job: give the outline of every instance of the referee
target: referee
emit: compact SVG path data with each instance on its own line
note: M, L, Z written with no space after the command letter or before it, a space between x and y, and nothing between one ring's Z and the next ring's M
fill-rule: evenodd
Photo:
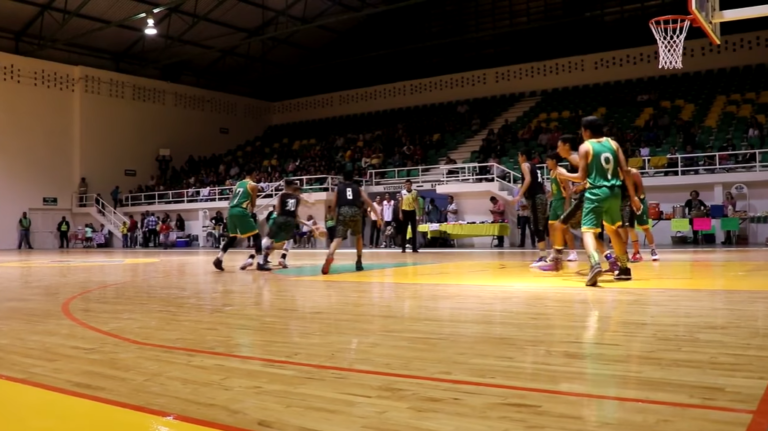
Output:
M401 231L402 254L406 252L406 248L408 229L409 225L411 229L412 252L418 252L417 246L418 244L417 238L418 232L417 215L418 197L418 193L412 189L412 184L411 180L406 180L404 188L401 192L402 196L402 204L400 208L400 218L403 224Z

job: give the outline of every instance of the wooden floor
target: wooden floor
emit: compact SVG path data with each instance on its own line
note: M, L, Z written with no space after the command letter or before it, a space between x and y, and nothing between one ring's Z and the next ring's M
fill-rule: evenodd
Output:
M324 252L296 251L289 257L293 268L268 274L236 269L248 252L240 250L227 255L224 274L212 270L213 251L129 252L96 250L0 252L0 430L5 431L275 430L292 431L436 431L554 430L561 431L768 431L768 250L663 251L663 261L633 264L635 281L616 283L607 277L600 288L584 288L585 257L556 276L527 269L535 255L529 252L459 251L408 253L376 251L365 254L366 272L353 272L353 253L340 252L332 275L319 276Z

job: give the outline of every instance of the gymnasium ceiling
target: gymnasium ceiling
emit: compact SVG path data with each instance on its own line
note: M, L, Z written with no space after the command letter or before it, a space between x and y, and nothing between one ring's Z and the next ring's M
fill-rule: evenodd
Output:
M0 50L25 56L142 76L272 101L276 101L419 78L652 44L656 43L647 25L648 19L661 15L686 13L685 0L100 0L0 0ZM735 33L768 28L765 19L741 22ZM722 0L731 8L761 4L766 0ZM152 13L159 33L151 37L144 34L148 13ZM690 37L702 37L701 32L693 28Z

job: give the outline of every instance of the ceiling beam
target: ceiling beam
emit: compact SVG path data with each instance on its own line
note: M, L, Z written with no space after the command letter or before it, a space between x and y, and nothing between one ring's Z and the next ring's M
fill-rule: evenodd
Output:
M173 1L138 14L133 15L124 19L112 22L98 18L89 17L81 14L73 14L74 16L94 22L102 23L102 26L96 28L79 34L63 40L53 41L46 44L42 44L39 48L27 53L40 52L52 46L58 46L67 44L74 40L80 39L110 28L116 27L133 30L141 31L142 30L124 25L130 22L147 17L148 15L162 11L184 3L189 0L173 0ZM24 4L30 6L41 7L41 5L29 0L10 0L16 3ZM51 7L47 9L66 15L68 11L57 8Z
M50 7L52 7L56 0L49 0L45 5L38 4L34 4L39 8L33 17L33 18L26 22L25 24L16 34L17 37L21 37L25 35L37 21L47 12Z
M278 36L291 33L309 28L318 27L326 24L374 14L406 7L426 2L432 0L409 0L402 3L374 9L368 9L358 13L345 15L303 25L299 27L281 30L266 34L245 39L239 42L231 44L227 46L215 48L209 48L206 52L220 52L233 49L246 44L262 40L272 39ZM200 54L190 54L181 57L169 59L156 64L160 65L173 63L195 57Z
M115 25L109 21L93 17L87 15L79 14L76 18L97 23L103 26L85 33L91 33L97 31L101 31L107 28L118 28L143 35L145 34L142 29L122 24ZM65 40L52 43L45 47L25 52L25 54L32 54L54 46L69 45L72 40L79 39L84 33ZM217 48L191 41L183 40L179 41L185 45L200 49L204 52L209 52L217 49ZM234 53L230 55L250 61L265 62L267 60L259 60L254 57L248 56L244 54ZM10 0L18 3L36 6L43 6L27 0ZM189 0L178 0L166 4L167 8L171 8ZM49 10L58 13L64 13L64 10L53 7ZM170 37L158 33L155 37L163 39L170 39ZM139 39L133 43L137 44L144 39ZM145 62L145 66L150 65L152 62ZM278 63L271 62L273 65L280 66Z
M266 5L260 4L250 0L239 0L241 3L257 8L276 14L279 14L281 11ZM286 18L303 25L306 25L312 22L304 18L288 14L285 14ZM326 26L324 25L319 25L318 28L325 31L339 36L342 32Z
M201 15L193 18L193 22L186 27L182 32L176 35L167 37L166 40L170 42L158 52L157 56L160 57L170 48L179 43L183 43L182 38L220 7L227 3L228 0L219 0Z
M326 7L315 15L310 21L315 21L336 7L336 3L329 3ZM262 52L259 56L259 58L266 58L268 55L270 53L276 49L278 45L274 45L267 50ZM296 31L279 40L284 42L300 33L300 31Z
M73 18L77 16L82 10L91 0L83 0L75 9L67 15L57 29L45 38L41 43L43 45L48 43L52 41L58 33L62 30L71 22Z

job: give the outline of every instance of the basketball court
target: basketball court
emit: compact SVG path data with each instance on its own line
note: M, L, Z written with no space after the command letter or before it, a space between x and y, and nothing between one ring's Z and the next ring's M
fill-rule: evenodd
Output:
M662 261L633 264L635 280L620 283L606 277L599 288L584 288L585 256L559 274L545 274L528 268L536 253L512 251L425 251L419 254L382 251L365 253L366 272L354 272L354 254L339 251L332 274L320 276L323 251L296 251L289 257L292 268L266 273L236 270L248 251L229 252L223 274L211 267L214 251L160 252L85 251L0 253L0 270L5 286L0 292L0 416L8 429L41 430L55 422L57 429L98 430L500 430L515 429L574 430L765 431L768 427L766 310L768 306L768 250L663 250Z

